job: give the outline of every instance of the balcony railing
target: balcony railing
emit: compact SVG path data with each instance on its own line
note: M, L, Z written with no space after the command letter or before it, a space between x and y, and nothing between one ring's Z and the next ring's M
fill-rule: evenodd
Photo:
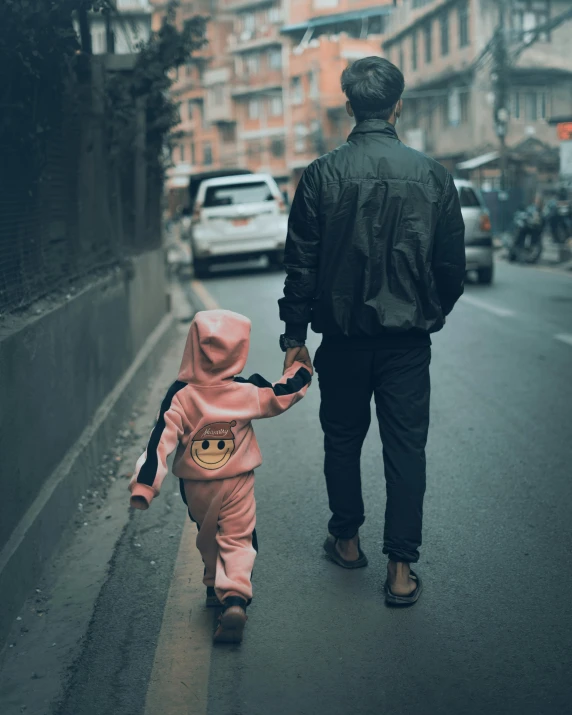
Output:
M276 25L268 24L251 31L244 31L230 35L228 41L228 48L230 52L244 52L253 49L255 49L270 45L282 45L282 40L280 34L279 29Z

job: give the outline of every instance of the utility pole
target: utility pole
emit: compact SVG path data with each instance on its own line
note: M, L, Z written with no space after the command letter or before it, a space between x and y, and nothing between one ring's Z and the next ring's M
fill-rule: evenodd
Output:
M499 200L501 204L501 222L502 230L506 230L507 226L505 207L508 197L507 191L508 187L507 174L507 149L506 140L509 118L508 106L510 83L510 66L508 53L506 29L506 0L499 0L499 21L496 30L492 49L493 61L493 67L491 77L494 94L494 120L496 134L499 140L500 166L501 171Z
M510 80L509 72L510 72L505 22L506 6L506 0L499 0L499 22L495 34L495 40L493 46L493 67L491 79L494 91L494 118L496 134L499 139L500 147L501 173L501 192L507 192L507 155L506 136L508 127L509 113L507 108L509 96Z

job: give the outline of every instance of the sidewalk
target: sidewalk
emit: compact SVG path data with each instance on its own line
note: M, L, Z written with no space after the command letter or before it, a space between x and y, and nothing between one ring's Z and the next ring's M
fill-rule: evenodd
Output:
M116 550L119 543L127 541L132 552L141 552L141 523L129 509L127 485L134 465L144 448L156 417L158 407L168 387L176 377L187 332L192 310L176 287L173 294L173 311L178 322L174 339L166 351L157 370L141 393L142 398L118 433L112 451L100 456L98 476L92 489L86 491L78 502L76 515L70 527L75 531L67 546L52 558L43 574L39 574L33 595L26 601L14 622L0 657L0 710L3 715L45 715L52 711L51 704L61 697L71 674L69 670L81 653L92 615L98 606L104 584L116 567ZM171 533L166 538L179 539L183 520L178 518L171 525L169 518L173 503L180 501L180 496L167 489L144 524L146 529L158 528L168 522ZM145 567L170 573L173 565L156 555Z

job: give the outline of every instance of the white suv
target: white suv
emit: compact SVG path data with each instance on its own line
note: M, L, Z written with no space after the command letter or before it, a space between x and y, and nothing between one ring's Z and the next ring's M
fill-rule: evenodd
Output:
M196 199L191 227L191 243L195 276L199 277L206 274L211 264L233 260L244 261L266 255L274 266L282 264L287 228L287 217L284 199L274 179L267 174L250 174L210 179L201 183Z

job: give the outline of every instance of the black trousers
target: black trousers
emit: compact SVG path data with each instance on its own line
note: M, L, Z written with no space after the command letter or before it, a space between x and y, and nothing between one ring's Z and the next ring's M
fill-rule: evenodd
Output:
M365 348L348 341L342 345L324 341L316 353L315 364L321 395L320 419L325 438L325 473L331 516L328 529L334 537L346 539L354 537L365 519L361 485L360 461L362 446L371 422L371 401L374 396L382 445L387 497L383 551L391 560L413 563L418 561L422 535L423 502L426 483L426 463L425 452L429 423L430 385L429 367L431 358L431 346L395 348Z

